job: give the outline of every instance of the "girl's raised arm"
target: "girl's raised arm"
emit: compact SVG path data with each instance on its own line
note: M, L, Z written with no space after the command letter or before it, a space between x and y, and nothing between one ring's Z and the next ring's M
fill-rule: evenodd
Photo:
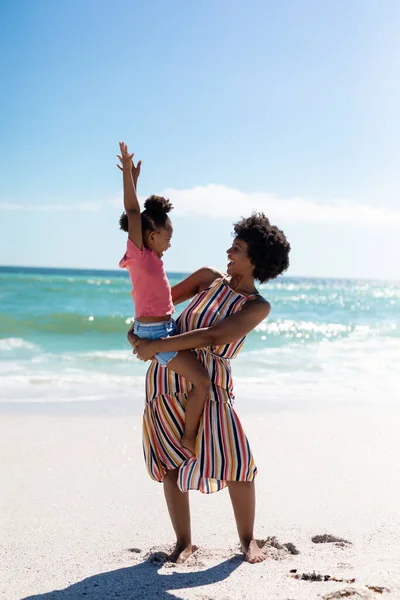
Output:
M134 154L129 154L128 147L123 141L119 143L121 155L117 155L122 165L117 165L123 173L124 203L124 207L128 220L128 238L134 243L137 248L142 249L143 242L142 233L140 205L136 193L136 184L140 173L141 161L138 162L136 168L133 163L133 158Z

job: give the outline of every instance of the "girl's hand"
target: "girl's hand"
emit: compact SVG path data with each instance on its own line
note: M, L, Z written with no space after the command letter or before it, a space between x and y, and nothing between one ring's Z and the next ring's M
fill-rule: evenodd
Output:
M120 150L122 155L117 155L122 165L117 164L117 166L122 172L124 169L131 170L132 175L136 188L136 183L139 177L141 168L142 161L138 161L137 165L135 167L133 160L134 153L130 154L127 145L123 142L119 142Z
M117 167L121 169L122 170L126 169L131 170L133 162L132 159L134 155L129 153L127 145L123 142L119 142L120 152L121 150L121 155L117 155L122 165L122 168L121 166L117 164Z

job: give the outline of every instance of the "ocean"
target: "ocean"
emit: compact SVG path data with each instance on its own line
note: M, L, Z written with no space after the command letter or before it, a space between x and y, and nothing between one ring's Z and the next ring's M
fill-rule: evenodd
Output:
M266 407L278 408L328 402L359 402L390 403L399 401L400 317L400 282L303 278L284 276L258 288L273 306L270 317L249 334L240 356L232 363L238 405L244 410L261 411ZM102 403L111 409L123 401L137 411L141 410L144 398L143 383L146 365L133 356L126 340L126 332L132 320L133 309L128 274L123 271L76 270L15 267L0 267L0 402L5 403L62 403L81 402ZM171 286L185 276L181 273L168 273Z

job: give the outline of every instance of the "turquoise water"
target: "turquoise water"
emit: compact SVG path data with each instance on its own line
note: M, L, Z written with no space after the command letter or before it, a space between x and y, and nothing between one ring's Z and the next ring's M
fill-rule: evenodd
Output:
M142 386L145 366L133 357L126 342L126 334L133 312L128 275L123 271L67 270L0 267L0 395L2 400L15 401L34 399L44 401L71 400L103 398L112 393L128 393L130 386ZM350 390L391 393L395 386L400 352L400 283L393 282L299 278L284 277L260 287L260 292L272 303L272 312L269 319L249 335L242 355L234 362L234 372L238 381L258 386L268 384L268 389L279 395L288 390L297 397L316 390L323 394L348 394ZM168 273L171 285L182 279L184 274Z

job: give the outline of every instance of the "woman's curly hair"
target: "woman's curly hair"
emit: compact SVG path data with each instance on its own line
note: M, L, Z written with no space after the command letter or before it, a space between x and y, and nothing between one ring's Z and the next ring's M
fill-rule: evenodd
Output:
M248 255L251 262L254 266L254 278L258 280L262 283L275 278L288 269L289 265L289 254L291 247L283 232L275 226L271 225L269 220L263 212L258 213L254 212L250 217L242 219L234 225L234 233L237 238L246 242L248 246Z
M169 219L168 214L173 208L173 206L169 200L160 196L152 195L144 202L144 209L141 214L142 228L142 232L151 231L164 227ZM123 231L128 232L128 218L125 212L121 216L119 222L120 227Z

